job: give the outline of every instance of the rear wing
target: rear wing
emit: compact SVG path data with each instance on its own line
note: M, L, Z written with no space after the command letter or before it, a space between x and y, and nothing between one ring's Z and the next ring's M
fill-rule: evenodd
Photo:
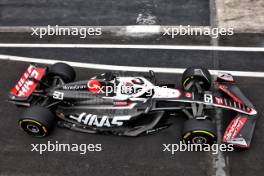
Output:
M14 87L10 89L10 98L13 100L27 100L30 95L31 95L38 85L38 83L43 77L46 72L46 68L41 68L34 65L30 65L26 70Z

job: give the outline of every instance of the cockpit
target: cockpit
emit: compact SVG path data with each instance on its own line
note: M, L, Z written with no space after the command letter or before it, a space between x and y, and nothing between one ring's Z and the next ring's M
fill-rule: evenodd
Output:
M90 92L97 93L102 93L106 95L108 97L112 97L115 99L121 99L138 98L144 95L145 94L151 94L154 86L150 81L143 77L135 77L117 76L110 72L106 73L102 74L95 77L91 79L88 83L88 87L90 91Z
M147 93L150 93L152 90L154 86L152 83L145 78L141 77L117 77L116 80L116 97L125 98L138 98Z

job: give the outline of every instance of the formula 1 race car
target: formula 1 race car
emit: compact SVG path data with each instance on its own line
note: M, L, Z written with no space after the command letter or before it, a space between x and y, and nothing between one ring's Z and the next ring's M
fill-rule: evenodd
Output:
M95 133L107 133L128 136L135 136L153 133L165 129L172 125L165 120L167 115L181 111L187 118L183 125L182 140L185 143L200 144L213 144L217 142L217 137L215 123L215 118L208 115L208 111L220 108L234 112L235 116L231 118L229 123L225 129L222 141L236 146L248 148L252 138L257 118L257 112L249 100L244 96L240 90L235 84L233 77L227 73L219 73L217 77L211 78L209 71L204 68L196 67L190 67L183 72L181 83L183 88L175 88L175 84L160 85L156 84L155 72L151 71L145 76L126 76L122 73L109 72L98 75L88 80L74 82L75 78L75 72L72 67L64 63L57 63L49 67L44 67L31 64L27 69L18 82L10 91L10 101L18 106L29 107L21 116L18 122L20 127L30 135L37 137L43 137L50 133L55 123L59 126L82 132Z

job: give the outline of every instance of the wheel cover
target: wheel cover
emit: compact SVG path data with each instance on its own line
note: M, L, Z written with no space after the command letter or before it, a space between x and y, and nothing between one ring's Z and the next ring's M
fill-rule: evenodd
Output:
M36 125L32 124L27 124L27 126L26 126L28 131L32 132L33 133L38 133L40 131L38 127Z
M202 130L193 130L195 131L190 131L184 134L183 133L182 139L183 143L188 144L186 143L199 144L212 144L216 142L216 135L208 131Z
M207 143L207 139L203 136L197 136L193 138L192 141L193 144L206 144Z
M23 131L24 131L30 135L37 137L42 137L46 136L48 132L46 127L42 124L39 122L32 119L23 119L19 121L19 125Z

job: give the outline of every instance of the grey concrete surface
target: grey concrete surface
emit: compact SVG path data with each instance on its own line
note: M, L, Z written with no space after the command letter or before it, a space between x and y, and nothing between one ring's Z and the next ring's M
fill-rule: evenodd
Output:
M216 0L217 16L218 25L219 27L228 28L234 28L235 32L251 33L264 32L264 1L262 0Z

